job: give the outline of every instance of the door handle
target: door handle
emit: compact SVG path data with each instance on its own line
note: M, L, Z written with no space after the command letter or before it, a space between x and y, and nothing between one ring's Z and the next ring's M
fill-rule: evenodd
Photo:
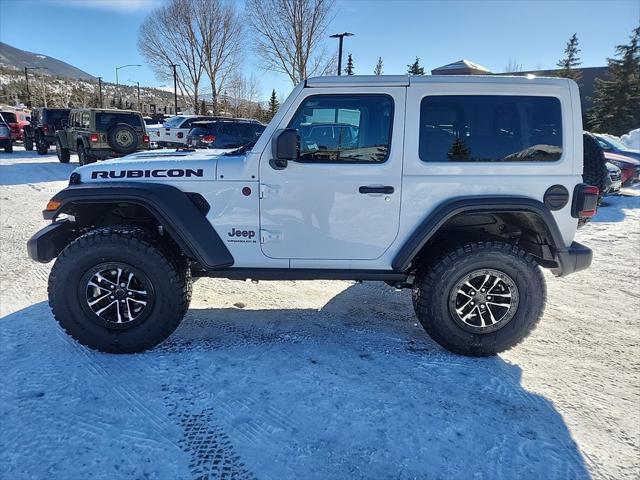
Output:
M359 186L359 193L364 194L390 194L394 193L394 186Z

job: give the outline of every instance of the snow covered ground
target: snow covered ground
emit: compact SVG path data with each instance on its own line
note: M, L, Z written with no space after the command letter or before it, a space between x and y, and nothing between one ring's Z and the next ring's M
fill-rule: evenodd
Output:
M328 282L262 282L257 284L203 278L196 283L191 309L182 325L163 346L143 354L120 356L97 353L77 345L58 328L46 304L46 284L49 267L28 260L25 245L30 235L44 225L40 212L52 194L64 187L76 160L67 166L58 163L54 150L42 157L18 148L13 155L0 154L0 379L0 479L181 479L185 478L290 479L418 478L423 479L631 479L640 477L640 190L626 190L623 197L609 197L593 223L579 232L578 239L596 251L592 268L564 279L548 277L549 299L543 322L524 344L497 358L469 359L444 352L416 325L408 294L375 283Z

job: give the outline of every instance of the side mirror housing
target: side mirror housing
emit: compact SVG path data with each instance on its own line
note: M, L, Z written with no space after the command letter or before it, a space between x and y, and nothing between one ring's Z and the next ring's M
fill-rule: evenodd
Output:
M272 160L269 162L274 169L283 169L287 167L289 161L296 161L299 157L299 143L297 130L292 128L279 129L274 135L272 141Z

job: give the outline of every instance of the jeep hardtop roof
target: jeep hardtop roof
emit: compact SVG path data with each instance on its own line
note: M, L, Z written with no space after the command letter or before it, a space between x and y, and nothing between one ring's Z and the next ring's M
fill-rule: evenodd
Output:
M472 84L526 85L534 82L538 85L566 85L569 80L564 78L544 77L539 77L532 75L513 76L491 75L421 75L417 76L403 75L345 75L343 76L331 76L313 77L306 80L304 86L310 88L356 86L360 87L367 86L383 87L406 86L431 83Z
M113 108L72 108L70 112L76 112L81 111L101 113L112 113L116 114L120 113L131 114L142 115L140 112L132 110L125 110Z

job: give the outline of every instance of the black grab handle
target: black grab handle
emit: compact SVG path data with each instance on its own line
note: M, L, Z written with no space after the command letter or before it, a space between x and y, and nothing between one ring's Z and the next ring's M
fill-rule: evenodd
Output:
M364 194L378 193L381 194L390 194L394 193L394 186L359 186L359 193Z

